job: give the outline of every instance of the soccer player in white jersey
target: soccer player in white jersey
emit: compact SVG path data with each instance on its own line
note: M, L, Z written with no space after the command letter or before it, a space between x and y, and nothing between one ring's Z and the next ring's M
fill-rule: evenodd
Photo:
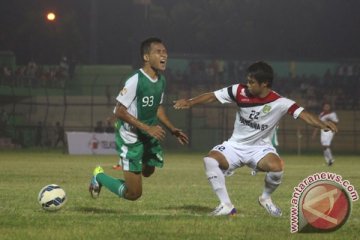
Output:
M147 177L151 176L154 172L156 167L162 167L164 163L163 156L163 152L159 141L165 138L165 131L160 125L161 122L178 140L182 144L188 143L188 139L187 135L173 125L168 118L162 105L165 86L165 79L161 72L165 70L168 55L165 47L163 43L160 39L151 37L143 41L140 48L141 55L143 62L142 68L134 72L127 80L124 87L116 98L117 102L114 113L119 125L116 128L116 147L121 159L124 179L117 179L105 174L103 169L99 166L94 169L89 188L91 196L95 198L99 196L101 187L105 187L118 196L125 199L134 201L141 197L142 193L142 176Z
M329 166L331 166L335 160L332 154L331 148L331 144L335 133L330 131L325 131L321 130L320 136L320 140L321 144L323 147L323 152L326 164ZM324 103L323 106L322 112L320 113L319 118L322 121L330 121L336 124L339 122L336 112L332 111L331 106L329 103ZM313 136L313 138L315 138L317 134L318 129L314 129Z
M186 109L202 103L209 103L217 101L224 104L235 102L238 106L233 133L230 139L214 147L204 159L205 171L210 184L218 198L220 203L211 214L216 216L223 215L232 215L237 212L231 201L226 188L224 175L227 171L231 171L245 165L255 170L266 172L264 189L258 200L261 206L265 208L272 216L278 217L282 215L281 209L272 202L271 195L280 184L283 175L284 163L271 143L271 139L280 119L286 114L291 115L294 119L300 118L308 124L314 127L336 132L337 128L332 122L322 121L316 116L308 112L291 100L281 96L271 89L274 75L272 67L264 62L256 62L249 66L247 70L247 85L237 84L212 92L205 93L190 99L181 99L174 102L174 109Z

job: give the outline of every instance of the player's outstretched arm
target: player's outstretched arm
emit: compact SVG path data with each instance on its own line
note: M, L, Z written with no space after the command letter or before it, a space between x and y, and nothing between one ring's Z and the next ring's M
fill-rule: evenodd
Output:
M330 121L321 121L318 117L311 113L305 110L300 113L299 117L308 124L314 127L329 131L336 132L338 131L337 126L333 123Z
M199 104L210 103L216 101L217 99L213 91L208 93L205 93L190 99L182 99L173 101L174 105L173 107L176 109L186 109Z
M121 103L117 103L115 110L115 116L120 119L139 129L144 131L150 135L151 136L159 140L163 140L165 136L165 132L163 128L160 126L150 126L140 121L132 115L127 112L127 108L123 105Z
M181 145L188 144L189 142L188 137L182 130L175 127L174 126L170 121L167 116L165 112L165 109L160 105L157 111L157 116L159 119L172 134L172 135L176 136Z

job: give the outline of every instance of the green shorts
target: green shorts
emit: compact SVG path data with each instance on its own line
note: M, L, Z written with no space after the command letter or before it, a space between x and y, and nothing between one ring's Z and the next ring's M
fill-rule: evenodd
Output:
M159 141L154 138L149 138L145 141L139 141L135 143L131 144L125 144L121 137L116 137L116 148L119 154L122 163L122 167L124 171L137 172L141 172L144 165L158 167L163 167L163 152L161 147Z

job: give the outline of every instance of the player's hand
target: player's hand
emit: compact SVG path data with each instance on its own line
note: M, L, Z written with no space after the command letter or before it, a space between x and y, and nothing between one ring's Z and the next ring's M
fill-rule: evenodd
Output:
M158 140L163 140L165 137L165 132L163 128L161 126L157 125L155 126L150 126L148 127L150 128L145 131L151 136L157 139Z
M180 143L180 144L185 145L183 144L188 144L189 142L188 136L183 132L182 131L181 129L174 129L172 132L173 135L177 137L177 138Z
M190 101L185 99L181 99L173 101L174 105L172 106L176 109L187 109L191 107L190 105Z
M335 133L338 132L338 128L337 128L336 124L332 123L334 122L329 121L325 121L322 123L324 123L326 127L322 129L326 131L331 131Z

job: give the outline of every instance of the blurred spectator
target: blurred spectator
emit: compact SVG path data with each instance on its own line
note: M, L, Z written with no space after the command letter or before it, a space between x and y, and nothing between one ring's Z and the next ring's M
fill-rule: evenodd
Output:
M110 86L108 85L106 85L105 90L105 94L107 102L107 106L109 107L112 106L111 102L112 98L111 95Z
M216 70L215 64L216 63L212 62L208 64L205 71L206 71L206 76L207 74L206 79L208 82L212 82L214 83L217 81L215 80Z
M26 80L25 85L31 87L36 87L37 85L36 73L38 69L37 65L33 59L31 59L28 64L26 70L25 74Z
M61 59L59 66L60 67L59 71L62 78L63 77L67 78L68 76L69 71L69 67L68 60L66 56L63 56Z
M16 86L24 86L25 84L24 82L26 78L25 76L26 72L26 66L21 66L17 68L15 72L15 79L14 81Z
M65 138L65 131L63 126L61 126L60 122L56 122L55 129L56 141L55 139L54 147L57 147L58 143L61 142L62 142L63 147L67 146L66 145Z
M107 127L106 125L105 132L108 133L114 133L115 131L115 129L113 124L109 119L107 122Z
M305 81L301 82L300 87L300 89L301 97L304 98L306 97L306 93L309 86Z
M37 124L35 134L35 146L39 146L41 147L43 146L42 139L43 126L41 121L40 120Z
M4 71L2 71L3 77L3 84L8 85L12 85L13 79L13 75L12 71L9 67L5 66L4 66L2 70Z
M68 72L69 78L71 81L74 77L76 68L77 62L74 56L73 55L70 59L68 66L69 64L69 70Z
M57 71L55 71L56 81L54 81L56 85L54 86L58 87L62 87L61 88L65 87L66 80L68 79L69 75L69 68L68 61L66 56L63 56L60 61L59 66L57 69Z
M315 98L314 96L311 96L307 98L306 107L309 111L315 112L318 111L319 106L320 107L319 103Z
M96 126L94 129L94 132L97 133L103 133L104 131L103 125L102 121L97 121Z
M58 78L57 79L58 74L57 73L56 68L52 67L49 70L49 83L51 83L47 86L55 87L57 86L57 82Z
M216 60L217 70L217 77L216 77L218 82L222 84L224 83L225 79L224 80L225 74L225 61L222 59L218 59ZM228 81L227 79L226 81Z

